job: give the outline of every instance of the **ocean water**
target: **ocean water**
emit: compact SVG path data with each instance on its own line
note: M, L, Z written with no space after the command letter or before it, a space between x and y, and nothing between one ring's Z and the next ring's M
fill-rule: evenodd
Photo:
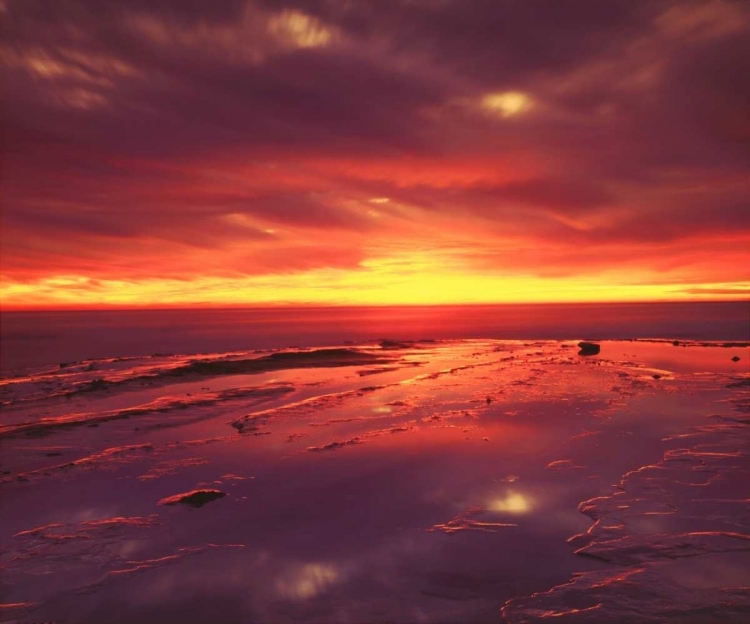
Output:
M509 305L486 306L282 308L1 312L0 317L0 370L6 373L13 370L96 358L150 355L156 353L185 354L306 346L331 345L387 338L402 340L437 339L522 339L545 340L590 338L595 339L653 338L724 341L750 341L750 302L672 302L666 303Z

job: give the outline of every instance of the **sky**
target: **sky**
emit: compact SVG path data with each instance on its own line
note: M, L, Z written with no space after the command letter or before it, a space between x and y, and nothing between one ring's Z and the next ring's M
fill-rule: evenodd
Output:
M0 0L2 88L0 293L3 309L86 307L289 304L409 304L726 299L748 299L750 290L750 3L742 0L371 0L225 1L157 0Z

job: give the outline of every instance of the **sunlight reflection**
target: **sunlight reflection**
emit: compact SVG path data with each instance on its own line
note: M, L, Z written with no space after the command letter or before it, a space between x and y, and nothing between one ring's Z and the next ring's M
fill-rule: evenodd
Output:
M311 563L302 565L292 570L283 578L276 580L276 588L279 594L287 598L300 600L304 600L314 597L323 592L331 585L337 582L342 577L334 565Z
M531 502L528 497L526 497L521 494L513 492L509 492L505 498L499 498L491 500L487 506L488 510L498 512L505 512L521 514L530 511L532 507Z

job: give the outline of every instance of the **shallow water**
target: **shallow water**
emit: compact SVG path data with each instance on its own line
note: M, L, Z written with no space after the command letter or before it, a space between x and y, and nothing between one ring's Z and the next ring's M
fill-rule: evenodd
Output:
M301 351L217 353L203 357L166 355L84 361L35 369L0 381L0 604L0 621L151 622L249 621L254 622L528 622L544 616L571 622L627 621L740 622L750 617L749 388L750 349L670 342L604 341L600 356L579 357L575 341L444 340L407 343L369 343Z

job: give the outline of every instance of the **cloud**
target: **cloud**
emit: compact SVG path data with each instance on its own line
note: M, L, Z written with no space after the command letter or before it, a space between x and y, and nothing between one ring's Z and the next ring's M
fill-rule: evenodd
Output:
M9 0L3 15L7 36L0 49L3 78L2 229L3 279L19 283L76 276L116 283L170 277L187 281L290 275L306 284L327 270L347 273L350 284L395 281L399 262L465 275L468 282L493 274L559 279L560 290L577 280L625 283L683 283L685 295L734 295L732 287L715 286L745 280L750 227L748 159L750 90L741 77L750 73L750 6L729 0L552 3L544 1L339 2L307 0L205 3L136 0L127 2Z
M737 295L746 296L750 295L750 288L688 288L681 291L688 294L729 295Z

